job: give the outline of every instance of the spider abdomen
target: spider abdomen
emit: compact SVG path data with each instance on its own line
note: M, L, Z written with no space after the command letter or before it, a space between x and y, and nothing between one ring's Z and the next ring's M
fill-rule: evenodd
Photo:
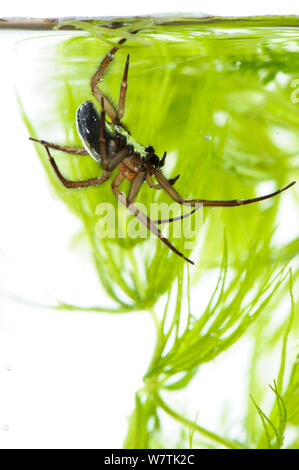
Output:
M77 130L83 144L88 153L97 161L101 161L100 142L100 126L101 118L92 101L90 100L83 103L78 109L76 115ZM107 129L105 127L105 138L108 142L111 137L108 133Z

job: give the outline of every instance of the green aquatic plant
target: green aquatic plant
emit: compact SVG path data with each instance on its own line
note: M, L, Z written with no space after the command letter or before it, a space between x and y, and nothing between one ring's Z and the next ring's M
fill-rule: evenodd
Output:
M81 220L83 234L88 244L99 281L106 291L109 305L76 306L61 299L55 308L113 313L125 313L143 310L149 312L156 326L156 343L151 361L143 379L145 385L136 392L135 407L129 419L127 435L124 444L126 448L145 448L175 446L190 447L263 448L296 447L298 442L299 398L298 362L287 354L289 345L298 335L298 301L295 291L298 281L298 236L280 242L276 235L282 209L293 203L293 211L298 211L294 188L288 194L251 206L229 209L203 210L203 225L192 245L185 249L183 238L178 239L170 232L170 240L188 256L195 247L196 267L190 268L158 240L138 238L98 238L96 229L98 203L106 202L117 205L108 183L98 188L66 191L53 173L43 146L35 146L53 188L67 207ZM109 29L104 21L70 23L82 30L66 37L62 35L55 47L55 56L50 64L54 99L49 103L47 118L35 120L26 107L21 104L24 120L31 136L55 141L48 122L55 123L64 144L81 146L75 123L76 108L87 99L91 99L90 78L100 60L120 37L127 37L100 85L113 101L117 100L121 74L127 53L131 54L125 121L135 140L143 146L153 145L158 155L169 152L165 171L168 176L182 174L175 187L186 197L203 197L210 199L250 198L260 194L262 182L277 189L298 177L299 125L298 105L291 100L291 84L298 70L298 40L296 33L297 19L265 19L252 20L199 20L163 22L151 19L126 21ZM240 434L233 437L223 429L211 430L200 424L200 412L189 417L170 403L175 392L186 391L204 364L215 361L245 336L251 345L247 400L239 425ZM86 179L99 174L99 166L94 160L55 152L55 158L62 172L71 179ZM148 207L151 202L171 202L167 194L143 187L137 199ZM163 419L166 413L182 431L179 442L172 441ZM265 360L272 371L271 398L267 393L262 371ZM123 213L117 220L125 232ZM207 278L214 286L206 290ZM286 440L285 435L290 431L292 436Z

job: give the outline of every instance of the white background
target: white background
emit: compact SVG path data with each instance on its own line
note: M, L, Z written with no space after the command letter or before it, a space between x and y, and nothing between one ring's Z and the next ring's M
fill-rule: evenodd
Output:
M133 0L123 0L97 1L91 0L63 1L53 0L47 3L38 1L29 0L25 2L21 0L11 0L8 2L2 2L1 9L1 16L18 16L33 17L54 16L69 16L80 15L84 16L127 15L133 15L150 14L164 12L204 12L213 15L232 16L259 15L270 14L275 15L298 14L298 7L294 0L286 0L282 1L278 0L252 0L249 2L226 0L183 0L152 0L145 2Z
M105 448L121 447L127 428L126 418L134 407L134 393L142 384L142 379L152 352L155 334L151 319L144 314L117 316L97 314L57 312L29 305L25 306L2 295L0 302L0 447ZM92 303L105 304L105 298L85 257L79 256L68 250L69 241L79 227L78 222L53 195L19 115L11 79L12 56L9 51L14 39L8 35L3 44L3 36L0 30L1 51L1 80L0 94L1 112L1 157L0 162L1 174L0 197L1 216L0 247L0 289L43 303L52 303L54 295L63 299L66 293L78 303L88 297ZM294 1L187 1L160 1L141 2L125 0L120 1L40 2L12 0L1 4L0 16L82 16L133 15L166 12L180 12L183 3L185 11L224 15L299 14ZM217 363L204 368L199 381L195 382L196 403L188 409L197 411L197 404L206 404L200 411L200 423L212 428L220 411L215 404L218 400L217 384L221 383L221 397L229 401L232 389L240 390L240 399L235 406L235 420L239 415L244 397L241 392L245 366L243 359L248 348L246 342L237 345L238 354L223 355ZM178 395L177 404L187 408L183 396ZM225 369L226 364L230 364L230 370Z

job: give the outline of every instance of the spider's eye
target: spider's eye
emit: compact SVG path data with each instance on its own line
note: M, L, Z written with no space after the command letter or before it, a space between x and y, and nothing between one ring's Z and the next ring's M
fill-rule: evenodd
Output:
M146 149L145 150L147 154L154 154L154 148L152 146L148 146L144 148Z
M155 167L156 168L160 167L159 166L160 161L157 155L154 154L152 155L148 158L149 163Z

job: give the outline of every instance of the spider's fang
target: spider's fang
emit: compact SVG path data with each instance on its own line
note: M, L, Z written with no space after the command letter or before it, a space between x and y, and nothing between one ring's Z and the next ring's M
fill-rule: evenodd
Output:
M167 157L167 152L164 152L164 154L160 162L159 166L160 168L164 166L165 165L166 155Z
M180 175L177 175L177 176L168 180L171 185L174 185L177 180L179 179Z

